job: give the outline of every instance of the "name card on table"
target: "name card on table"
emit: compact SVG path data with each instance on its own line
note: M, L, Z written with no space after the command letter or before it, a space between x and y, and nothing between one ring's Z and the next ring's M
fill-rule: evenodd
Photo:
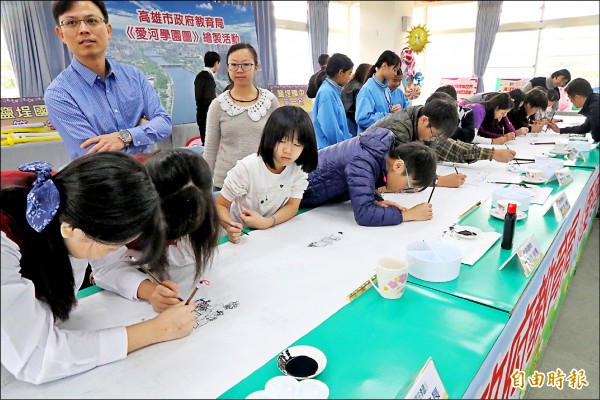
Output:
M561 168L555 172L555 174L560 186L562 186L570 183L574 180L568 168Z
M585 163L585 158L581 151L578 148L574 147L569 151L569 152L567 156L568 159L574 162L578 159L581 158Z
M571 207L568 199L565 193L563 191L561 194L557 196L554 202L554 206L560 215L564 218L569 211Z
M516 253L525 274L528 277L539 262L543 255L539 245L533 233L519 248Z
M416 377L408 389L404 388L396 395L396 399L448 399L448 394L445 389L431 357L429 357L425 364Z

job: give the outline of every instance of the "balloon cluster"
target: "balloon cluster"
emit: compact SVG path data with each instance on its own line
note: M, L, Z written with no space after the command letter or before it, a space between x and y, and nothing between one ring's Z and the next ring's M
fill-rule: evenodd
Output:
M403 73L402 82L407 99L412 100L418 98L421 92L421 88L424 78L423 74L420 71L415 73L415 58L413 50L408 47L402 49L400 56L402 64L401 68Z

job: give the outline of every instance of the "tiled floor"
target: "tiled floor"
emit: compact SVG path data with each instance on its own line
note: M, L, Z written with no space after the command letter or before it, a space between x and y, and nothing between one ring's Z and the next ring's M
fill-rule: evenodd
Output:
M562 390L545 384L541 388L531 387L526 391L525 398L530 399L600 399L599 384L599 271L600 267L599 248L599 231L600 219L596 218L593 223L593 227L568 290L549 340L536 369L543 374L560 368L567 376L572 369L584 369L588 386L584 386L581 390L571 389L565 381L565 386Z

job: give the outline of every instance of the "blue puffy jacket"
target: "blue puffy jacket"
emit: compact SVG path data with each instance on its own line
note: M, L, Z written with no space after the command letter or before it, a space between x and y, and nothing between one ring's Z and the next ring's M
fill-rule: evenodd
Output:
M318 155L319 159L317 169L308 175L309 184L301 203L301 207L313 207L328 203L346 201L350 198L356 222L360 225L371 226L397 225L403 222L401 211L395 207L382 207L375 204L376 181L379 177L386 174L386 156L394 144L394 134L389 129L373 127L361 135L325 148L319 151Z

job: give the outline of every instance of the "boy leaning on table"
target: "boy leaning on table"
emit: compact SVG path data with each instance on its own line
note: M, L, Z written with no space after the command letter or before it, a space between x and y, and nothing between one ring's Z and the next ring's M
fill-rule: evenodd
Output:
M460 163L470 163L482 160L493 160L506 163L512 160L516 154L515 150L496 148L484 148L473 144L461 142L450 138L454 133L458 122L458 104L451 96L447 95L447 100L436 98L428 98L424 105L411 106L389 115L379 120L367 130L377 127L389 129L393 132L397 142L406 143L414 141L420 141L430 145L437 155L438 161L446 161ZM438 176L436 186L459 187L465 182L466 174L450 174L443 176Z
M568 84L565 90L569 99L575 107L582 109L578 113L586 117L583 124L575 126L559 128L554 121L549 122L548 127L554 131L561 134L576 133L582 134L590 132L594 141L599 143L600 139L600 120L599 116L600 112L599 93L593 93L591 85L587 80L580 78L576 78Z

